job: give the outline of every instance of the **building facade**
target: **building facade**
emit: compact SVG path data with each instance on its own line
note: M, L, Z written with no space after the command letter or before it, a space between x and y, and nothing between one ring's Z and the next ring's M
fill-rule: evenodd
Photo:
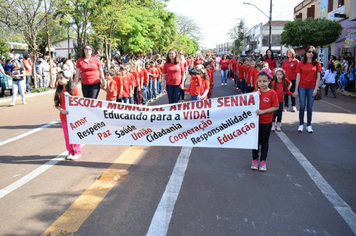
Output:
M309 17L318 18L323 18L339 22L342 26L343 30L341 34L337 40L329 46L329 55L343 55L349 51L355 58L356 36L356 0L305 0L294 8L294 17L297 18L305 19ZM301 49L298 53L302 54L305 52Z
M230 47L231 49L232 43L233 42L228 42L227 40L227 42L219 44L216 45L216 51L217 55L221 55L225 54L227 55L231 54Z
M54 57L57 58L68 58L68 52L72 54L73 55L75 54L74 45L78 44L77 43L77 39L75 38L70 37L69 39L67 38L66 38L52 44L51 51L54 50Z
M247 31L245 36L244 45L244 50L246 54L250 56L252 54L256 56L261 54L265 55L267 50L269 47L269 21L268 23L256 25ZM285 55L287 48L281 45L281 34L284 29L284 25L289 21L272 21L271 28L271 34L272 38L271 45L271 49L274 54Z

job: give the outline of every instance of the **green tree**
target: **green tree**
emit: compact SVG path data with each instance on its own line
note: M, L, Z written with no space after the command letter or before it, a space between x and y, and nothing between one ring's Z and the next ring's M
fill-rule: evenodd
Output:
M6 41L0 38L0 56L4 56L7 60L8 59L9 47Z
M336 41L336 40L340 35L343 28L338 22L325 19L320 19L308 18L304 20L300 19L296 19L284 25L284 30L281 35L281 44L289 46L301 46L306 47L310 45L316 46L325 46Z
M239 24L235 25L232 29L231 28L228 34L233 42L233 44L230 48L229 50L235 55L237 55L241 53L243 48L242 49L243 44L244 32L244 22L240 20Z

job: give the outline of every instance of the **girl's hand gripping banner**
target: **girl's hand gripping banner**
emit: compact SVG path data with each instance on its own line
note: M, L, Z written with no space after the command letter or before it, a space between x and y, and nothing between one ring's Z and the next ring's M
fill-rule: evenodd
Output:
M69 113L67 117L70 143L77 144L131 145L166 146L182 146L205 147L234 148L257 149L258 137L258 118L256 111L259 107L259 92L252 93L195 101L157 106L141 106L70 96L66 98L66 108Z

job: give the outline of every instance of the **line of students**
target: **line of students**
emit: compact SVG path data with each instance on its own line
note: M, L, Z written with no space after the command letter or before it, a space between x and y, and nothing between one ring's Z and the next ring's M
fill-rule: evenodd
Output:
M161 59L156 62L151 61L145 65L145 68L141 68L139 62L131 62L124 66L120 66L120 68L112 67L109 71L105 72L105 76L106 80L104 89L107 93L106 100L133 104L144 105L157 99L158 96L164 93L162 82L162 69L163 67Z

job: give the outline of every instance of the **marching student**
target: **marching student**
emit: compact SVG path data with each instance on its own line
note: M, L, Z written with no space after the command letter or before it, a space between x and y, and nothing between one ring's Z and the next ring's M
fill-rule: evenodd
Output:
M207 96L209 92L210 88L210 79L207 70L203 68L201 68L200 71L200 76L202 80L201 88L200 97L202 100L206 100L208 96Z
M214 79L215 67L211 64L207 64L206 68L209 78L210 78L209 91L207 96L209 97L207 98L211 98L212 91L214 84Z
M271 131L275 131L275 130L279 132L281 131L281 123L283 110L284 96L285 94L290 95L294 94L293 93L289 91L289 90L292 85L289 79L287 77L286 79L285 71L281 68L277 68L275 71L273 80L272 85L272 89L277 93L279 105L279 109L278 110L274 112ZM277 123L275 123L276 119L277 117ZM274 125L277 124L276 126Z
M189 92L190 97L190 101L200 100L200 96L202 81L201 77L199 75L195 75L191 77L191 81L189 86L188 88L184 88L184 84L181 84L180 87L183 90ZM200 65L196 66L196 69L200 70L202 69Z
M78 159L81 155L81 144L69 144L69 137L68 132L67 119L68 111L66 110L65 101L65 96L78 96L78 89L74 84L72 78L72 73L69 71L60 71L58 74L58 83L55 94L54 99L54 107L60 111L60 118L64 134L66 148L69 154L66 158L66 160L73 160Z
M270 89L270 86L272 78L271 72L267 70L263 70L258 74L257 81L257 87L260 93L260 102L259 109L255 111L259 117L259 127L258 142L258 146L257 150L252 150L253 160L251 165L251 169L254 170L267 171L267 157L269 145L269 138L271 130L273 114L279 107L278 99L277 94L274 90ZM260 146L261 146L260 164L258 168Z
M105 78L106 80L105 87L101 89L106 90L107 95L106 97L106 101L115 101L116 103L117 93L117 85L115 81L113 79L116 75L117 74L115 70L111 69L106 73L105 74Z

